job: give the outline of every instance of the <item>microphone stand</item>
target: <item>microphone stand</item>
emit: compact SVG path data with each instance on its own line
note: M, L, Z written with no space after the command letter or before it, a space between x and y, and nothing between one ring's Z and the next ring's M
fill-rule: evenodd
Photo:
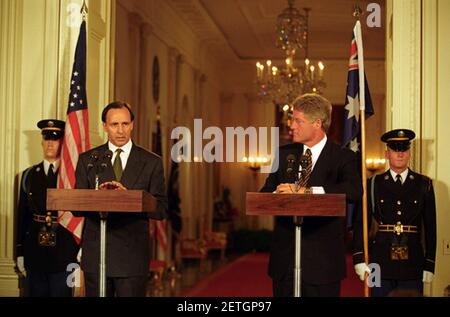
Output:
M294 297L301 297L301 242L302 232L303 216L294 216L293 220L295 227L295 254L294 277ZM305 171L300 163L299 167L302 169L299 171L299 175L303 180ZM295 183L295 189L296 193L300 188L299 187L298 177ZM305 190L305 194L309 194L312 192L309 190Z
M99 297L106 297L106 238L107 218L108 212L100 212L100 251L99 274ZM95 172L96 170L95 179L95 190L99 190L99 175L102 174L107 166L107 163L105 162L105 158L108 158L108 155L104 155L103 162L97 162Z
M294 278L294 297L301 297L301 242L303 217L299 216L294 216L295 232L295 255ZM295 189L296 193L299 189L298 186L298 181L295 181Z

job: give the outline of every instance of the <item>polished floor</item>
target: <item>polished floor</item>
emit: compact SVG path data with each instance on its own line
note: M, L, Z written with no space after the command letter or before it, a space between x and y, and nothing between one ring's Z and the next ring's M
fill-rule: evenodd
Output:
M207 258L202 261L198 259L183 259L178 268L174 269L173 267L166 270L162 275L156 272L152 272L149 277L149 281L147 289L147 296L156 297L183 297L187 291L188 291L203 279L209 276L218 269L236 259L238 255L229 254L222 260L219 253L210 252Z

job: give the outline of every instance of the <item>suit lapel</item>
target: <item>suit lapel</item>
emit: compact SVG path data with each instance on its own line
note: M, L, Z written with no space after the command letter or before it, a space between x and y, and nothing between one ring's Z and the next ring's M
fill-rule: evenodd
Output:
M126 166L123 172L121 182L126 188L132 188L136 182L145 164L142 164L137 147L133 144L127 162Z
M318 158L314 166L312 173L311 172L311 177L309 182L310 186L315 186L315 184L324 184L328 166L329 159L331 154L330 150L331 150L330 140L327 140L327 141Z

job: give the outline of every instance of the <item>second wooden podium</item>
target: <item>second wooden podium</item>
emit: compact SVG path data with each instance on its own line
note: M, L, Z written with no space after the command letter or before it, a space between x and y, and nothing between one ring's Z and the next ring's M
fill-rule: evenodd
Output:
M260 216L293 216L295 227L295 250L294 283L294 297L301 297L301 233L302 217L307 216L319 216L328 217L333 216L344 217L346 213L345 194L281 194L253 192L246 193L246 214Z
M105 190L83 189L47 189L47 210L73 211L82 212L96 212L100 213L101 230L100 235L100 259L99 268L100 278L99 293L100 297L105 297L106 293L106 265L105 261L106 245L106 216L108 212L130 212L134 213L143 212L153 212L156 208L156 200L152 195L145 191L141 190Z

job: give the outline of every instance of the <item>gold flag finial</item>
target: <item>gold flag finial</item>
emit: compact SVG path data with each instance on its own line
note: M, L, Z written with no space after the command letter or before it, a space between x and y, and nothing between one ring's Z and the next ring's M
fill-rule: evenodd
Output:
M360 16L361 16L363 11L362 10L358 4L356 4L355 3L354 8L353 16L359 20Z
M87 20L86 19L86 15L88 14L88 8L86 4L86 2L87 1L83 0L83 4L81 8L80 12L82 16L83 21Z

